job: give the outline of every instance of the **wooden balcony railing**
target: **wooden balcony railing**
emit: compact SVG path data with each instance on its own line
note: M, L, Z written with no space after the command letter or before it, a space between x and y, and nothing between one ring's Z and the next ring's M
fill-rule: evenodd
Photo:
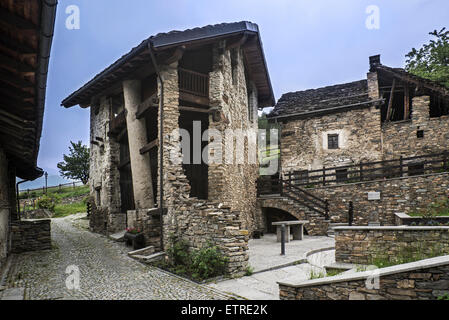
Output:
M208 98L209 96L209 75L181 68L178 68L179 86L179 91L183 92L197 96Z

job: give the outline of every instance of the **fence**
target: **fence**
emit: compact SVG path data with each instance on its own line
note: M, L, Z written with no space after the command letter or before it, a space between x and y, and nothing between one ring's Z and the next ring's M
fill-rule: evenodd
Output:
M76 188L76 186L78 186L85 185L80 181L77 181L73 182L51 186L44 186L39 188L29 189L25 189L19 190L19 196L21 196L26 195L27 199L29 197L31 193L36 192L34 193L40 192L38 193L42 192L42 194L47 194L48 190L56 189L60 190L70 188Z
M397 159L372 162L360 162L359 164L343 166L313 170L291 171L285 174L283 180L288 180L289 182L298 186L308 187L312 187L320 185L324 186L332 184L361 182L374 180L421 175L440 172L449 172L449 151L441 153L417 156Z

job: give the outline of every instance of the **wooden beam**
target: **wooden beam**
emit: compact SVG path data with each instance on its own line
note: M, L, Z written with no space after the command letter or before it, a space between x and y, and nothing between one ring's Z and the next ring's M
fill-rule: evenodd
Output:
M29 45L18 42L17 40L7 36L7 35L3 33L1 38L0 39L0 45L10 50L18 52L20 54L26 55L31 54L37 54L37 50L34 49L30 46Z
M154 95L144 101L138 106L138 110L136 113L136 118L139 119L143 118L146 112L150 110L152 108L158 108L159 106L159 99Z
M0 93L6 96L17 99L34 99L34 95L27 91L24 91L15 87L8 85L2 85L4 86L0 86Z
M34 25L32 22L13 13L2 7L0 9L0 21L9 25L13 27L14 28L25 30L37 30L38 26Z
M160 140L156 139L151 142L147 144L139 150L140 154L144 154L150 151L152 148L160 146L159 145L159 141Z
M15 87L22 88L29 88L34 87L34 84L25 79L22 78L14 74L3 69L0 69L0 77L1 81L8 83L13 86Z
M409 119L410 105L409 87L407 83L404 83L404 120L405 120Z
M35 68L34 68L15 59L1 53L0 54L0 65L9 70L17 71L18 72L36 72Z
M179 110L182 111L194 112L201 113L213 113L214 111L214 110L202 108L195 107L179 106Z
M393 79L393 83L391 88L389 101L387 111L386 117L386 121L389 121L391 117L392 109L393 100L394 92L396 84L396 79Z
M242 37L237 41L233 42L235 43L231 43L225 48L228 50L236 48L244 45L248 39L248 34L246 33L244 33Z
M207 106L209 107L209 99L210 98L197 96L192 94L180 91L179 94L179 100L187 101L188 102L192 102L196 104Z
M177 47L172 56L165 60L165 64L169 65L180 60L182 57L186 49L186 47L184 46L180 46L178 47Z

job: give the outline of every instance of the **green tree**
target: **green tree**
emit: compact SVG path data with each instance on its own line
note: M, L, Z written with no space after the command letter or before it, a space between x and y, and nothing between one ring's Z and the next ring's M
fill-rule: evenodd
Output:
M438 82L448 87L449 87L449 31L446 31L446 28L443 28L439 31L435 30L429 33L431 35L435 38L418 50L414 48L406 55L406 70L418 76Z
M70 141L71 145L69 147L70 155L63 155L64 161L57 164L58 169L59 168L61 176L70 179L81 180L85 185L88 181L89 177L89 149L86 145L82 145L82 141L78 141L77 143Z

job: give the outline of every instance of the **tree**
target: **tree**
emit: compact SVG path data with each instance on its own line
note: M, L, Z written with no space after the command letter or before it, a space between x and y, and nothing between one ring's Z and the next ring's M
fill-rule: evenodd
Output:
M414 48L406 55L406 70L418 76L438 82L448 87L449 87L449 29L447 32L445 27L439 31L435 30L429 34L437 39L431 41L418 50Z
M69 147L70 155L63 155L64 161L57 164L57 166L60 170L61 176L69 179L82 180L83 184L87 184L89 177L89 149L86 145L82 145L82 141L78 141L77 143L70 141L71 145Z

